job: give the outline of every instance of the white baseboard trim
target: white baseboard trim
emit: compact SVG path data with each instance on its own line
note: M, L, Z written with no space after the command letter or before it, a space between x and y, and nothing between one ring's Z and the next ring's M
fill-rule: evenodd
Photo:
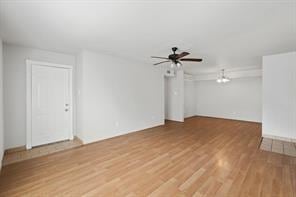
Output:
M3 159L4 155L4 152L1 152L0 155L0 171L1 173Z
M92 136L92 138L78 138L82 141L83 145L94 143L104 140L121 136L136 132L140 132L145 130L164 125L165 123L164 121L160 121L152 124L143 126L138 128L130 129L132 130L121 131L115 134L104 136Z
M294 138L289 138L285 137L277 136L266 134L262 134L262 137L272 139L284 141L288 142L292 142L296 143L296 139Z
M210 118L221 119L230 120L239 121L248 122L257 123L261 124L263 122L256 120L244 119L238 118L226 117L220 116L204 115L198 114L194 116L199 117L203 117Z
M195 117L197 115L190 115L188 116L184 116L184 119Z

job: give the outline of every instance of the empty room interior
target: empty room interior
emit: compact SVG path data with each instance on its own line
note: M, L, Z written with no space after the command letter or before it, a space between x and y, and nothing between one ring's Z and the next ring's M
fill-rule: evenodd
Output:
M113 196L142 197L147 196L170 197L174 196L183 197L240 197L296 197L296 0L250 1L240 0L202 1L106 0L0 0L0 196Z

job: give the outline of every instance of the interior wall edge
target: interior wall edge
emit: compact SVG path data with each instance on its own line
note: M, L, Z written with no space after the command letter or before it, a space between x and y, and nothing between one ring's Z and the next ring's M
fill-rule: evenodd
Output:
M2 162L4 154L4 114L3 110L4 106L3 101L3 43L1 37L0 38L0 171L2 167Z
M262 124L262 121L255 120L251 119L235 118L233 118L222 116L214 116L202 114L196 114L195 117L202 117L209 118L220 119L231 120L238 121L249 122Z

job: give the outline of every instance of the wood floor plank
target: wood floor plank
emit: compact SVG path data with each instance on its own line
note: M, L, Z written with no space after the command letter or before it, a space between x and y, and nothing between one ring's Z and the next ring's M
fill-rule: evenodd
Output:
M271 152L262 151L258 148L261 141L261 124L248 122L201 117L193 117L186 120L182 123L167 121L166 125L148 129L109 139L65 151L4 166L0 176L0 196L131 196L158 196L162 197L171 196L223 196L227 197L250 196L273 196L296 197L296 158Z

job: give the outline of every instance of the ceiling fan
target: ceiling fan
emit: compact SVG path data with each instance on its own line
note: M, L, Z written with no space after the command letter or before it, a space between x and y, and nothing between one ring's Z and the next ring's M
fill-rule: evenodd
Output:
M191 53L186 52L182 52L179 54L178 54L175 52L179 49L177 47L173 47L172 50L174 52L167 57L163 57L153 56L150 57L153 58L163 59L165 60L154 64L155 65L157 65L168 62L172 62L172 65L177 65L175 66L180 67L182 65L181 61L185 61L200 62L202 61L202 59L194 58L182 58L184 57L190 54Z

